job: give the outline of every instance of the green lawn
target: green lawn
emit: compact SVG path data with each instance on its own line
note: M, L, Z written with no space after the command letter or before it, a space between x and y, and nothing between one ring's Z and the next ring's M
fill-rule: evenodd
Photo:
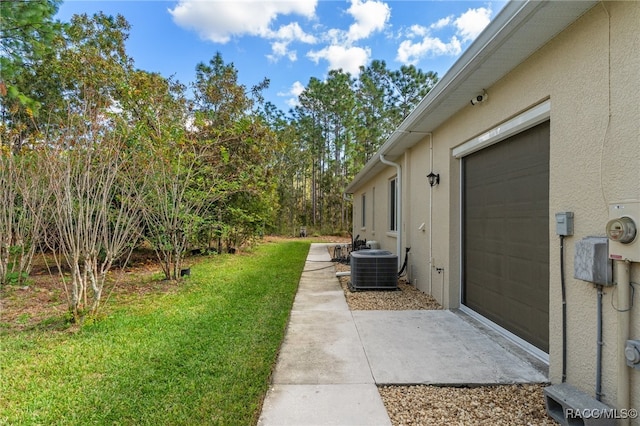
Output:
M252 254L214 257L196 265L177 293L149 295L112 312L107 317L74 333L38 331L0 333L0 424L21 425L87 425L91 424L146 425L250 425L255 423L284 332L299 279L310 244L296 241L260 245Z

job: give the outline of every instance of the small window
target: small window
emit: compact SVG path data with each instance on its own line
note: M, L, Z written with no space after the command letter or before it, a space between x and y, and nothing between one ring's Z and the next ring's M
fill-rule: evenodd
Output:
M397 225L398 220L397 215L397 176L389 181L389 231L396 232L398 228Z
M371 213L372 217L371 222L371 230L374 231L375 231L375 219L376 221L375 214L376 205L375 192L375 187L373 187L372 190L372 204Z
M366 193L363 193L361 197L361 226L363 229L366 225Z

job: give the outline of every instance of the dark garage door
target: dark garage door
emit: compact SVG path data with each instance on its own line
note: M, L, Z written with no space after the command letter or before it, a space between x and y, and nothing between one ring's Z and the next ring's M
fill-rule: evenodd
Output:
M550 127L548 121L463 158L463 304L547 353L549 345L549 287L549 141Z

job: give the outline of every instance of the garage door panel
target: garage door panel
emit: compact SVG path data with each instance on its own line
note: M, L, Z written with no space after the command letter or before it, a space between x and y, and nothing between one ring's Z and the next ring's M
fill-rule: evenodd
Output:
M548 351L549 213L548 201L549 193L549 123L546 122L492 146L463 158L464 178L463 221L463 301L465 305L543 350Z

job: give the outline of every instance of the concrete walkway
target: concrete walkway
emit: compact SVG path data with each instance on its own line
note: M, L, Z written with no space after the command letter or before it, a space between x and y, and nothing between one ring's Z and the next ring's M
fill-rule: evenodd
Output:
M520 383L538 383L548 381L545 366L496 333L483 327L468 317L451 311L350 311L332 265L326 244L312 244L294 303L289 324L272 379L272 385L265 399L258 424L262 426L307 425L391 425L376 385L391 384L433 384L446 385Z

